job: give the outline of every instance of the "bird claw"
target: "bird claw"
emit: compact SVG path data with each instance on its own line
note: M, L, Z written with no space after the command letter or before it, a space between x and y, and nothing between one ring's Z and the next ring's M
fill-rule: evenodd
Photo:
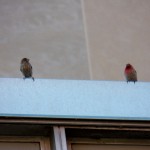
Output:
M32 78L33 82L35 80L33 76Z
M35 80L34 77L31 77L33 81ZM26 78L27 77L23 77L24 81Z

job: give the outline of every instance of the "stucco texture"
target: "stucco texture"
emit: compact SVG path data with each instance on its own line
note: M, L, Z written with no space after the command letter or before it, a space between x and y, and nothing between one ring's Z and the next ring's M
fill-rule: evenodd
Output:
M91 63L91 69L92 79L109 80L124 80L124 68L127 63L131 63L135 68L137 70L138 80L143 81L150 81L150 68L149 70L150 62L150 0L84 0L84 6L88 38L88 45L90 53Z
M80 0L14 0L1 0L0 3L0 77L22 77L22 75L19 68L21 59L25 57L29 58L31 63L33 67L33 76L36 78L54 78L77 79L89 79L89 73L87 56L83 24L81 4Z

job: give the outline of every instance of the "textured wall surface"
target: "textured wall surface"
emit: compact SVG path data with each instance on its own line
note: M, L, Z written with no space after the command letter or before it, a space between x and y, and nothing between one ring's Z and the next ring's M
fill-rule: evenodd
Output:
M24 57L30 58L30 61L33 67L34 72L33 75L36 78L56 78L79 79L89 79L89 73L87 56L83 24L81 4L80 0L0 0L0 77L23 77L19 70L20 64L20 60Z
M133 64L138 74L138 80L143 81L150 81L150 69L146 69L150 66L150 28L150 0L41 0L0 0L0 77L23 77L19 70L21 58L26 57L30 58L31 65L32 63L35 78L54 78L77 79L88 79L111 80L125 80L123 71L126 64L129 63Z
M150 81L150 68L149 70L150 62L150 0L84 0L84 5L87 29L89 50L90 50L91 64L92 79L115 80L124 80L124 76L123 71L126 64L130 63L134 65L137 71L139 80Z

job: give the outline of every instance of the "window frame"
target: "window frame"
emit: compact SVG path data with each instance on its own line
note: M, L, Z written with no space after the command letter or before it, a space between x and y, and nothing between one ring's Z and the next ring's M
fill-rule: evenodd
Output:
M0 136L0 142L4 142L19 143L23 143L21 142L26 143L32 143L36 142L34 143L39 143L40 147L40 150L51 150L50 145L50 138L41 136Z

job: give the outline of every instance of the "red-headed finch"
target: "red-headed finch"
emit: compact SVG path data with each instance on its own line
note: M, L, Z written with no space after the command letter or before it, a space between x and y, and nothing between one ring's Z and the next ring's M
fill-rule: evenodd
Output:
M27 58L23 58L21 61L20 70L22 73L24 77L24 79L27 78L32 78L34 82L34 77L32 77L32 67L30 63L29 64L29 59Z
M127 64L125 68L124 73L128 84L129 81L130 83L130 81L135 83L137 80L137 73L133 66L131 64Z

